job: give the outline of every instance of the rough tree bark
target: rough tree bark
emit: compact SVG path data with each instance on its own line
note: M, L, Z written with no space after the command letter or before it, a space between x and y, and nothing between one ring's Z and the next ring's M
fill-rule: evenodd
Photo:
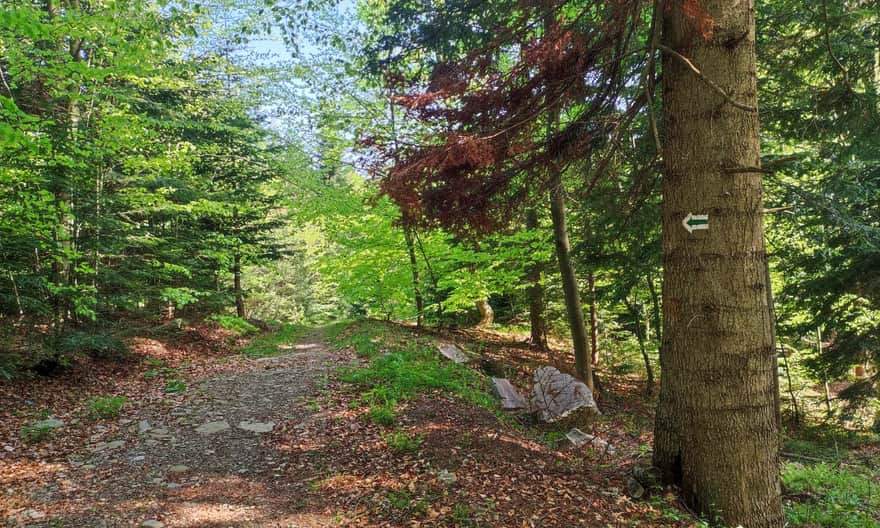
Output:
M703 0L701 13L694 11L691 0L669 0L663 10L663 93L664 115L663 247L664 269L663 308L664 317L661 392L655 427L654 461L667 481L680 484L685 500L698 511L727 525L752 528L783 527L775 413L770 311L767 303L763 225L755 63L755 26L754 1ZM690 231L683 223L689 214L708 215L708 227Z
M531 346L541 349L547 349L547 334L546 323L544 317L544 291L541 281L542 270L540 263L534 263L528 268L527 278L529 285L527 292L529 303L530 325L530 342ZM533 208L526 210L526 228L529 230L534 230L538 228L538 216L537 211Z

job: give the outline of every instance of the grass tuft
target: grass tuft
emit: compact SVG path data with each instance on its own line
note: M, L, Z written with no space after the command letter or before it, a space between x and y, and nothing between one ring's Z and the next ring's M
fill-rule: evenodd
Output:
M128 402L127 397L117 396L107 396L103 397L96 397L89 400L87 404L88 412L89 416L94 419L101 419L112 418L118 416L123 408Z

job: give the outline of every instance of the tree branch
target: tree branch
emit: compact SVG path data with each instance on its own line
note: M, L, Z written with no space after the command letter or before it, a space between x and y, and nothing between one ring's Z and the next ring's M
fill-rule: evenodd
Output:
M734 100L727 92L716 83L707 77L686 57L665 45L659 43L658 47L683 63L707 85L723 98L728 103L737 108L748 112L757 113L757 108Z
M822 5L824 43L829 55L836 66L842 72L844 84L851 90L853 90L852 84L850 84L848 71L838 58L835 55L831 46L827 5L827 0L823 0Z

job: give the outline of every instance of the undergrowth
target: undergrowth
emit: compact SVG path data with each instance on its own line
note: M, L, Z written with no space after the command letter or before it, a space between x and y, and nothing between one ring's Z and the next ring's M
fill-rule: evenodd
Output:
M841 468L828 463L806 464L798 462L789 462L784 465L782 475L783 481L788 491L789 500L786 506L786 519L793 526L821 526L827 528L880 528L880 473L872 474L867 468L850 466Z
M375 423L387 426L394 425L397 404L413 398L418 395L438 391L459 397L475 405L493 410L497 407L489 389L488 379L477 372L465 366L447 362L437 353L436 346L432 341L407 334L402 330L377 322L365 321L350 326L331 340L337 348L351 347L358 356L366 361L365 365L344 369L339 378L362 388L361 403L370 406L368 416Z

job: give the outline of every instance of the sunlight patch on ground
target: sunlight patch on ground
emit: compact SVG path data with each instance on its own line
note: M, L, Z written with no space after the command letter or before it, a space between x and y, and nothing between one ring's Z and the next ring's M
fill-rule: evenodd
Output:
M219 502L188 502L177 505L171 509L169 517L175 519L175 526L185 527L212 526L222 523L238 523L250 521L264 521L267 516L263 510L255 506L242 505Z

